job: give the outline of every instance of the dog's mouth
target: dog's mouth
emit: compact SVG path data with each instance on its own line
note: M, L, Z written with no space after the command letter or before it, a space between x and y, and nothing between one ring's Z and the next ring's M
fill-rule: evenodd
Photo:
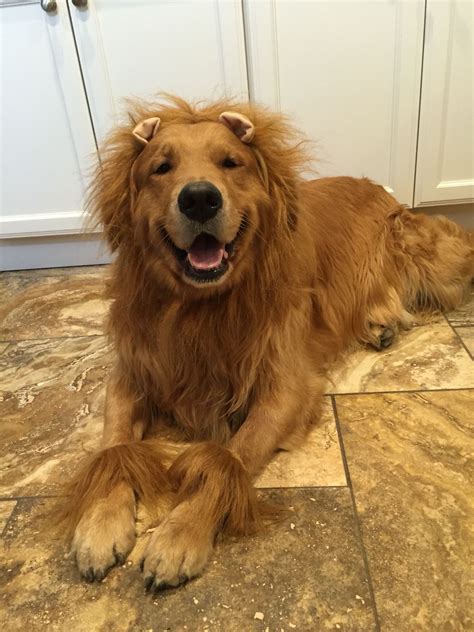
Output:
M242 232L242 225L233 241L226 244L221 244L214 236L204 232L199 234L194 240L188 249L181 249L176 246L169 235L164 230L164 237L166 242L172 251L186 276L194 281L202 283L211 283L216 281L222 277L228 271L230 262L234 253L236 243Z

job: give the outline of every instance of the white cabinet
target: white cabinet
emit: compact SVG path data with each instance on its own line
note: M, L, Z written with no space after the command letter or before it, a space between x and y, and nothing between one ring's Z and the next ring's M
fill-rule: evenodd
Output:
M315 142L316 168L321 175L338 175L367 176L381 183L402 202L412 206L469 202L474 199L473 0L374 0L370 1L298 0L245 0L246 28L250 91L253 98L290 113L300 128Z
M81 231L87 157L95 154L96 148L65 1L58 0L59 10L53 15L45 13L38 4L0 7L2 57L1 62L1 100L0 237L65 234Z
M245 46L241 0L155 0L89 0L85 9L78 9L70 3L70 11L96 133L100 142L124 108L123 97L136 96L144 98L151 97L160 91L170 92L192 100L216 98L233 95L246 100L248 95Z
M415 204L420 206L441 203L470 201L474 196L474 153L473 52L474 14L472 1L428 0L426 20L425 51L424 57L415 197Z
M247 32L251 93L255 99L291 113L298 125L312 139L317 141L315 154L319 161L315 166L321 175L340 175L367 176L385 185L400 201L412 205L423 39L424 1L347 1L248 0L246 4Z

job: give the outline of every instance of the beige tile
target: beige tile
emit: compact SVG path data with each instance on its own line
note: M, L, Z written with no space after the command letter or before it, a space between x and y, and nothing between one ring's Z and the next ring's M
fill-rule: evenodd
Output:
M446 314L446 316L450 323L454 326L459 326L474 325L474 285L471 290L470 296L468 300L461 306L458 309Z
M2 583L2 595L9 608L6 630L51 630L70 632L169 630L175 632L242 632L287 631L346 630L370 632L375 629L367 578L358 539L349 490L344 489L283 490L261 493L275 503L281 503L292 509L286 519L257 536L219 541L209 565L202 575L180 589L168 591L155 596L145 593L142 576L135 562L113 570L102 584L88 584L80 581L72 560L65 557L62 543L52 540L46 528L49 519L50 501L20 501L19 509L6 537L0 566L6 569ZM263 621L255 618L256 611L262 613Z
M455 327L455 331L460 337L463 343L468 350L472 357L474 357L474 326L466 326L464 327Z
M4 530L9 519L16 505L16 501L0 501L0 536Z
M362 349L352 352L332 373L328 392L345 393L412 390L435 390L451 388L474 388L474 370L472 361L462 344L447 322L443 319L432 323L416 327L409 331L401 333L393 345L387 350L380 352L369 349Z
M1 345L0 356L0 495L26 495L51 493L58 490L67 473L71 472L84 453L97 449L102 428L103 416L104 382L113 361L113 355L105 339L101 337L83 337L46 340L25 341Z
M321 419L311 432L306 443L300 448L287 452L279 452L270 464L257 480L256 487L263 488L310 487L321 486L339 486L346 485L346 481L334 417L330 400L326 398Z
M382 630L400 630L421 631L473 629L474 613L470 583L473 579L472 560L474 549L474 391L342 396L336 398L338 414L372 579Z
M17 340L86 335L99 335L104 333L104 323L109 304L103 297L108 266L98 266L91 268L79 268L8 273L0 274L0 336L0 340Z

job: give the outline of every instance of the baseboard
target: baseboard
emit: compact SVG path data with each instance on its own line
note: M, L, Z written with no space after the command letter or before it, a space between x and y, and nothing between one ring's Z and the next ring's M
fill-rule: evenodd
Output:
M461 225L465 228L473 230L474 228L474 203L462 203L464 204L448 205L440 205L425 207L418 207L411 210L417 213L423 213L429 215L443 215L455 222Z
M80 266L105 264L111 262L111 256L99 235L66 235L62 236L51 236L28 238L0 239L0 271L14 270Z

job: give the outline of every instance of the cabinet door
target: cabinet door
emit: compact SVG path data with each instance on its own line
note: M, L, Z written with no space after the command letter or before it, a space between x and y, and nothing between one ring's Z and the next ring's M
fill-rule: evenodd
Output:
M474 71L473 52L474 11L472 1L440 0L434 1L428 0L423 71L419 143L417 166L415 203L419 205L453 202L468 202L474 198L474 132L473 117L474 113L473 90Z
M290 112L297 124L315 143L316 169L322 175L338 175L367 176L383 184L404 203L412 205L421 68L424 10L424 0L401 1L383 0L338 2L315 0L308 1L260 0L256 2L250 0L245 4L250 75L251 97Z
M0 237L32 236L73 233L82 231L85 162L87 157L96 152L94 139L65 0L58 0L58 10L52 14L45 13L39 4L0 6L2 51L1 68L1 172Z
M132 96L151 97L161 90L192 99L202 98L206 99L232 95L248 99L245 48L241 5L240 0L140 0L89 0L85 8L79 9L70 2L70 9L91 110L97 136L100 141L117 119L126 105L122 98Z

